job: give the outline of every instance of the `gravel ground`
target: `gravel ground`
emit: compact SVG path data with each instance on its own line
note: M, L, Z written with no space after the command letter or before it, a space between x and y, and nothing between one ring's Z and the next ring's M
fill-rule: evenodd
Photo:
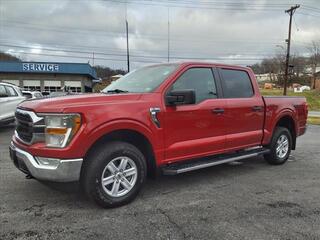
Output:
M88 201L79 193L77 184L54 184L42 183L35 180L26 180L24 175L15 168L9 159L8 146L13 130L13 126L0 129L0 239L189 239L320 239L320 143L320 127L310 126L306 135L298 139L297 150L293 152L288 162L282 166L270 166L261 158L253 158L245 160L242 164L223 165L176 176L162 176L155 180L149 180L136 200L131 204L115 209L105 210Z

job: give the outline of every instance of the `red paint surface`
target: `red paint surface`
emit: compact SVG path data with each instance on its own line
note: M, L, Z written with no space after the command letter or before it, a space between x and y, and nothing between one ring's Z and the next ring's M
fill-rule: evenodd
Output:
M218 64L198 63L182 63L176 72L167 79L152 93L136 94L132 93L107 95L99 94L77 95L25 102L21 104L20 108L31 110L37 113L80 113L82 117L82 127L67 147L63 149L47 148L44 144L40 143L28 146L21 143L13 136L13 140L18 147L27 151L36 156L41 156L67 159L84 157L92 145L101 137L116 130L127 129L133 130L142 134L148 139L152 146L158 166L170 162L181 161L186 159L222 153L253 146L268 144L278 120L282 117L289 116L294 120L297 135L303 134L306 126L307 112L306 100L302 98L263 98L260 94L256 80L252 71L248 68ZM194 105L185 105L173 107L165 105L164 98L167 90L171 85L183 72L192 67L206 67L239 69L247 72L251 78L254 91L254 96L250 98L234 99L210 99ZM161 123L161 128L157 128L151 120L149 111L150 107L159 107L162 111L157 115ZM213 114L212 109L221 107L225 110L224 114ZM257 112L251 111L253 106L261 106L263 111Z

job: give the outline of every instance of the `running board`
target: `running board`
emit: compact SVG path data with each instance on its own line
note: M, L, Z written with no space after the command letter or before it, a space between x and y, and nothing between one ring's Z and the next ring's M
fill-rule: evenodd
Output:
M164 166L162 169L164 175L176 175L178 174L196 170L213 166L231 162L244 159L247 158L255 157L260 155L269 153L271 151L270 150L262 147L257 149L243 151L239 153L228 154L226 155L221 155L208 159L209 158L204 159L200 159L186 162L179 163L175 163L170 165Z

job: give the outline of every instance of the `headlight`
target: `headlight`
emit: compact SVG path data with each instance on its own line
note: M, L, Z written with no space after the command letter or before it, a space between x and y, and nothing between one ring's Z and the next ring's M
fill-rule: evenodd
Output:
M81 125L81 116L78 114L55 114L51 115L46 115L45 118L45 126L46 124L45 133L45 141L47 146L50 147L64 148L71 140L77 132L79 129Z

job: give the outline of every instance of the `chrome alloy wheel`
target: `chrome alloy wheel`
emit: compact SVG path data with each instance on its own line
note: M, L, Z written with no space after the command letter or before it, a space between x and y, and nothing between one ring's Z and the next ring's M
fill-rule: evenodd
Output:
M277 157L281 159L285 157L289 150L289 141L287 136L286 135L282 135L278 138L276 148L276 153Z
M134 186L136 182L137 178L137 166L131 158L125 156L121 156L111 160L104 169L102 173L101 182L104 191L109 195L113 197L120 197L126 195Z

